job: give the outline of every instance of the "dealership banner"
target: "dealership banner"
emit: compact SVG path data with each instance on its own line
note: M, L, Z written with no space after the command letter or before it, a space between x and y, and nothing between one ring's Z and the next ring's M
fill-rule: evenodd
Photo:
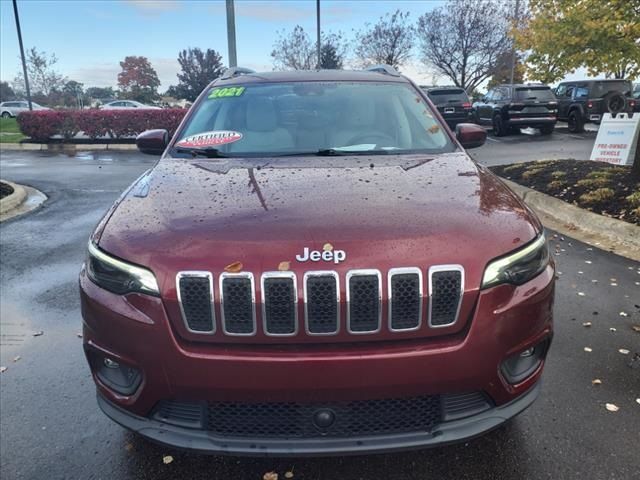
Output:
M609 113L605 113L603 117L591 155L590 160L606 162L618 165L630 165L633 163L636 149L638 145L638 139L640 128L640 113L635 113L631 118L625 113L621 113L614 117Z

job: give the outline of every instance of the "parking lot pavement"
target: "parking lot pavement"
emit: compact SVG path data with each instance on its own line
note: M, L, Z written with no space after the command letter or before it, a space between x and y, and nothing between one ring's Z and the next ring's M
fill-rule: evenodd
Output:
M50 197L42 209L0 225L0 294L1 334L0 363L8 369L0 375L0 470L6 479L261 479L264 473L293 471L295 479L532 479L640 479L638 452L640 412L640 334L631 329L640 322L640 264L565 238L550 238L560 273L555 307L556 329L544 378L542 395L530 409L501 429L466 443L422 451L370 456L305 459L255 459L193 455L150 444L115 425L97 410L94 387L82 353L77 277L88 237L96 221L125 187L152 164L153 158L130 154L103 153L72 158L34 153L2 153L2 176L39 188ZM615 414L604 407L608 402L620 408ZM163 463L164 454L174 457L170 464ZM597 377L602 385L591 385Z
M589 160L597 133L596 131L588 131L576 134L570 133L565 126L557 126L552 135L542 136L537 130L529 129L524 130L519 134L513 134L503 137L495 137L490 132L484 146L469 151L470 155L479 163L490 166L547 159L571 158Z

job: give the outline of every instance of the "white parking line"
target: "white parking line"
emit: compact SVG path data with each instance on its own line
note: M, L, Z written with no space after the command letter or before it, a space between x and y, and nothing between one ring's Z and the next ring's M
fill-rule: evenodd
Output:
M586 137L581 136L577 135L573 135L569 134L568 136L571 138L578 139L585 139Z
M491 137L487 136L487 140L490 141L498 143L503 143L502 141Z

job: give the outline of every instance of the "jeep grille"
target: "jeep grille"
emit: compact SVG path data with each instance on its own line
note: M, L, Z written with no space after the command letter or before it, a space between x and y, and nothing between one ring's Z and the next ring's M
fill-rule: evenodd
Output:
M346 306L344 324L342 328L340 293L340 275L333 271L312 271L304 273L301 298L298 298L298 278L294 272L265 272L259 278L261 331L267 336L293 336L302 331L307 335L335 335L343 328L352 335L372 334L383 330L383 296L382 273L377 270L350 270L345 277ZM417 267L389 269L386 279L387 304L385 325L390 332L398 332L451 326L458 321L464 290L464 269L458 265L442 265L429 268L426 292L423 283L423 271ZM250 272L220 274L217 285L220 305L220 320L218 326L226 336L256 335L258 328L256 318L256 281ZM189 332L214 334L216 330L216 318L213 300L214 277L210 272L188 271L177 274L178 299L183 320ZM304 316L302 330L299 314Z

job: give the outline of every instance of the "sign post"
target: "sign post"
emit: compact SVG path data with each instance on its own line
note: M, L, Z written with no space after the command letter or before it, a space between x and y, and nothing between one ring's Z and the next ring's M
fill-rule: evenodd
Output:
M591 155L590 160L605 162L617 165L629 165L633 164L638 146L638 141L640 130L640 114L635 114L632 118L625 113L620 113L616 117L612 117L610 113L605 113L602 120Z

